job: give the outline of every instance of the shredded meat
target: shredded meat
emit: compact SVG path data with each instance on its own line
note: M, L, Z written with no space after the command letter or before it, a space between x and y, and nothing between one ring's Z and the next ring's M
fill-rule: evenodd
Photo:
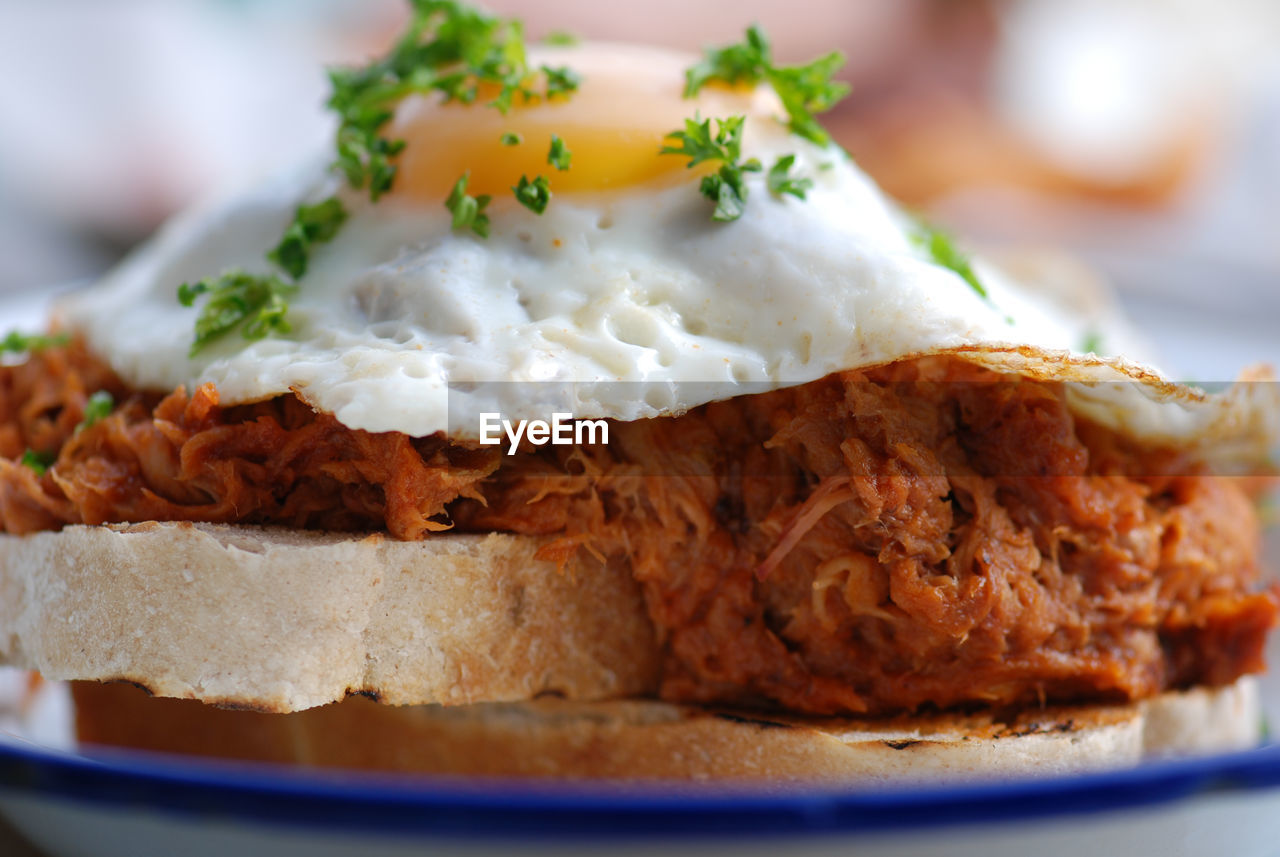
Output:
M399 433L372 433L349 430L327 414L318 414L292 395L232 408L221 408L213 385L205 385L189 395L181 388L164 397L127 394L121 382L77 346L40 352L24 365L0 369L0 457L0 500L0 523L8 532L25 533L67 524L175 520L281 524L301 528L348 530L385 528L400 539L416 539L431 531L447 529L446 505L461 497L478 497L475 484L499 465L499 453L456 446L437 436L418 440ZM105 419L76 433L88 394L106 388L124 403ZM28 448L40 451L60 450L55 464L42 476L15 461Z
M1234 479L1202 474L1172 451L1134 451L1112 433L1073 417L1057 385L998 375L950 357L911 361L705 406L678 417L611 424L608 446L531 448L511 457L446 441L349 430L291 397L220 409L214 389L131 398L109 418L73 435L86 394L99 386L127 394L112 376L76 347L41 353L23 366L0 370L0 455L13 460L27 447L61 452L46 475L0 460L0 524L15 533L78 522L199 519L342 529L384 527L398 538L418 538L447 527L557 536L542 556L562 565L624 555L642 586L668 655L661 695L672 700L775 706L811 713L881 713L974 704L1131 700L1196 683L1222 684L1261 668L1264 639L1277 614L1276 591L1258 587L1257 523L1250 499Z

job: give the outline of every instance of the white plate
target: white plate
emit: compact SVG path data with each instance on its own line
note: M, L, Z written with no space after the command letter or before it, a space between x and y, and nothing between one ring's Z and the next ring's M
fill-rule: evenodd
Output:
M59 857L142 857L258 854L306 857L365 855L372 857L430 853L571 855L588 853L692 855L727 854L991 855L1159 854L1163 857L1199 854L1274 855L1280 815L1280 747L1271 746L1240 754L1149 765L1105 774L976 786L867 792L817 791L782 796L723 790L678 794L660 789L606 790L595 787L299 771L262 765L239 765L124 752L89 759L8 740L0 742L0 812L33 841Z

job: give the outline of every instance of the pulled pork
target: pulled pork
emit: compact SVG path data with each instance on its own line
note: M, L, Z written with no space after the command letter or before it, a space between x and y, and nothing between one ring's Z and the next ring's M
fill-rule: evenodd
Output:
M623 555L641 585L668 655L661 695L670 700L772 706L816 714L887 713L935 707L1140 699L1177 686L1227 683L1262 666L1263 643L1278 610L1274 590L1258 589L1257 524L1250 500L1236 480L1202 474L1172 451L1132 450L1115 435L1072 416L1057 385L1002 376L953 358L929 358L833 376L802 386L705 405L681 416L611 424L608 446L528 449L513 457L448 441L350 430L292 397L222 409L211 386L161 397L134 395L78 346L39 353L23 365L0 370L0 470L0 525L19 534L83 521L200 520L346 529L382 528L409 540L449 527L555 536L542 555L561 564ZM107 418L76 433L86 396L106 388L125 403ZM44 475L14 461L28 448L58 455Z
M179 520L279 524L301 528L352 530L385 528L400 539L418 539L428 531L448 529L446 504L460 497L478 497L475 483L498 467L498 455L450 444L441 436L418 440L399 433L375 434L347 429L330 416L316 413L292 395L234 408L221 408L212 384L189 394L181 388L167 396L129 395L121 382L79 345L39 352L22 366L0 368L0 527L16 534L56 528L66 524ZM77 432L88 396L100 388L112 393L121 406L99 423ZM57 454L56 463L43 474L17 463L26 450Z

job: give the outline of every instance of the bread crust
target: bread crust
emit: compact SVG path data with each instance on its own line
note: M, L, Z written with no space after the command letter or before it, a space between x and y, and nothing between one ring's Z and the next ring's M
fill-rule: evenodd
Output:
M1060 707L1026 711L1004 719L989 714L942 714L891 719L814 719L690 707L640 699L589 703L552 699L455 707L429 706L393 707L359 699L285 716L220 710L184 701L150 699L132 686L78 684L74 687L79 733L85 742L179 753L307 765L418 773L519 777L742 782L781 790L808 783L863 787L905 781L948 781L1028 775L1045 776L1131 765L1150 755L1242 749L1257 744L1260 722L1256 681L1247 677L1228 687L1167 693L1147 703Z
M152 694L270 712L298 711L360 693L394 704L451 704L528 699L547 692L579 700L651 694L657 685L659 652L638 586L625 569L584 562L568 572L533 557L542 540L504 534L454 535L407 543L384 537L189 523L146 523L133 525L72 526L60 531L0 537L0 662L39 671L49 679L125 680L146 687Z

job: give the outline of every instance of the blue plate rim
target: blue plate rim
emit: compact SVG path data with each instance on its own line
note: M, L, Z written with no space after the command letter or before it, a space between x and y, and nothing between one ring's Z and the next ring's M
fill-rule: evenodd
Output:
M826 787L781 793L741 788L695 788L657 783L602 788L598 785L380 774L230 762L127 751L107 751L89 756L52 750L6 737L0 741L0 791L24 793L104 807L144 807L173 814L366 834L539 839L644 839L698 836L735 837L891 834L977 824L998 825L1170 805L1204 795L1260 791L1280 787L1280 744L1223 755L1143 763L1133 768L1042 779L857 790Z

